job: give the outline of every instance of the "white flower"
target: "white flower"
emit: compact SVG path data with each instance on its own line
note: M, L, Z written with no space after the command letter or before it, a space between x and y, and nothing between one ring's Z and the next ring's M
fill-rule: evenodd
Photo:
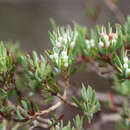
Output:
M50 55L51 60L54 56L52 55Z
M63 51L62 54L61 54L65 62L68 61L67 51Z
M60 37L57 39L61 42L62 41L62 37Z
M125 66L123 67L127 69L128 68L128 64L126 63L125 62L123 66Z
M107 34L103 32L99 34L103 37L103 36Z
M55 53L53 54L53 58L58 59L58 55L59 54Z
M129 72L130 74L130 69L128 67L126 70L127 75Z
M64 61L66 61L67 63L68 59L68 56L66 55L64 56L63 57Z
M105 40L106 41L110 40L109 39L108 35L107 34L103 32L102 34L101 32L101 35Z
M86 44L89 44L89 40L85 40Z
M61 43L60 42L56 42L56 45L59 49L61 47Z
M95 43L94 45L95 42L92 38L90 41L92 47L94 47Z
M66 55L67 56L63 56L64 61L68 61L68 56Z
M113 36L116 40L118 38L118 34L117 33L113 33Z
M90 41L89 40L85 40L86 45L89 50L91 46L90 45Z
M114 39L113 38L112 43L116 43L116 39Z
M67 51L62 51L61 55L64 56L68 55L67 54Z
M106 41L110 40L109 39L108 35L106 34L103 36Z
M85 40L86 45L88 46L89 44L89 40Z
M107 47L109 47L110 43L111 42L107 41L105 42Z
M124 61L126 64L129 60L127 56L124 57Z
M75 45L75 42L73 40L70 45L72 49Z
M28 92L30 93L27 95L32 96L35 94L33 92Z
M57 64L59 63L59 59L58 58L56 59L55 60Z
M58 64L59 58L58 54L56 53L52 54L54 55L50 55L50 58L53 59L54 58L56 63Z
M63 65L66 67L68 67L68 62L67 62Z
M104 45L105 44L101 41L100 40L99 44L102 48Z
M87 48L90 49L90 44L87 44Z

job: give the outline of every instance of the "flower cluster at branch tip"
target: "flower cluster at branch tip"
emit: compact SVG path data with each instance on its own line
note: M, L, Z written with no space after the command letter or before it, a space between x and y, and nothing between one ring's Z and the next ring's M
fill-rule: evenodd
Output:
M86 40L85 42L88 49L90 49L90 48L95 46L95 42L92 38L91 40Z
M103 48L105 47L108 48L111 46L109 45L114 45L117 41L118 37L117 33L110 33L107 35L106 33L102 32L100 35L99 45Z
M57 66L61 66L63 64L64 67L68 67L69 63L69 60L67 59L69 59L67 54L67 50L65 50L60 53L56 52L55 51L53 55L50 55L50 58L55 61L55 62Z
M53 36L54 35L58 37L55 37L55 45L59 48L63 47L63 44L69 44L71 48L74 48L76 40L78 33L76 31L72 31L70 27L69 27L65 29L62 27L60 28L59 28L57 32L53 32Z
M72 62L73 58L71 57L75 46L78 34L77 30L76 32L76 27L73 31L70 26L69 26L65 28L63 27L58 27L57 30L56 30L51 33L50 31L50 39L53 45L53 52L50 54L49 55L50 58L54 64L56 68L56 69L61 70L69 67L69 66Z
M109 33L108 35L104 32L103 31L100 35L98 45L103 48L105 47L108 48L112 45L112 47L115 43L116 44L118 37L117 33ZM93 39L89 39L91 40L87 40L85 41L87 49L94 48L95 46L95 42L97 42Z

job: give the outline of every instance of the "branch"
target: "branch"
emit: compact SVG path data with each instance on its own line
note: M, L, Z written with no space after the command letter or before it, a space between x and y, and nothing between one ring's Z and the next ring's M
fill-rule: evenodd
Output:
M62 99L63 100L56 103L56 104L47 109L40 112L38 112L34 115L35 117L38 116L42 115L47 114L55 110L65 102L62 102L66 100L67 92L67 90L69 86L69 80L68 76L65 80L65 87Z
M63 103L64 102L60 101L58 102L54 105L47 109L40 112L38 112L34 115L35 117L38 116L42 115L47 114L53 111L63 104ZM32 116L32 118L33 118L33 117Z
M78 108L74 103L69 101L65 99L59 94L55 95L62 101L69 106L72 107Z

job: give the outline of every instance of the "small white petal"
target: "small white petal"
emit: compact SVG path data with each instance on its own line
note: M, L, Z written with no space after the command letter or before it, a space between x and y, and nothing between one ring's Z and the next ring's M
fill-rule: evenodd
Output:
M66 44L67 42L67 34L65 34L64 37L64 39L63 39Z
M33 96L35 94L33 92L29 92L29 96Z
M96 45L93 43L90 45L93 47Z
M106 41L106 46L109 47L110 43L109 41Z
M95 46L95 42L92 38L92 40L90 40L91 46L94 47Z
M126 57L128 56L124 57L124 61L125 63L129 61L128 57Z
M123 66L125 66L123 67L127 69L128 68L128 64L126 62Z
M65 62L67 61L68 63L68 59L67 52L66 51L62 51L62 54L61 54Z
M59 49L61 47L61 43L59 42L57 42L56 45Z
M62 41L62 37L60 37L57 39L61 42Z
M95 42L92 38L90 41L91 44L94 44Z
M116 43L116 41L118 40L114 39L113 38L112 43Z
M103 37L103 36L107 34L103 32L99 34Z
M54 53L53 57L56 59L58 59L58 54L56 53Z
M50 55L51 60L54 56L52 55Z
M118 34L116 33L114 33L113 36L116 40L118 38Z
M67 52L66 51L62 51L61 55L62 53L62 57L63 56L67 55Z
M87 48L90 49L90 45L88 44L87 43Z
M68 62L67 62L63 65L66 67L68 67Z
M106 34L103 35L103 36L106 41L110 40L109 39L108 35Z
M130 69L128 67L126 70L126 73L130 73Z
M58 65L58 63L59 61L57 57L55 60Z
M89 44L89 40L85 40L86 44Z
M72 49L75 45L75 42L73 40L70 45Z
M102 48L104 45L105 44L101 41L100 40L99 44Z
M64 61L68 61L68 56L66 55L64 56L63 57Z

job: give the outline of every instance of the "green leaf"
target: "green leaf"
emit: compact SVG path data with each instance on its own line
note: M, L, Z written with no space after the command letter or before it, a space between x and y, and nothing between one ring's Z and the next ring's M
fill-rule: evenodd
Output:
M34 103L34 108L37 113L39 111L39 107L37 103Z
M80 108L81 108L80 102L75 98L77 97L72 96L72 99L75 104Z
M93 118L93 116L96 112L100 110L100 106L99 102L96 98L96 95L94 90L89 86L88 86L87 91L84 85L83 83L82 86L81 94L82 100L82 106L81 106L85 116L88 118L89 123L90 123L92 118Z
M79 114L78 116L77 114L75 119L73 119L74 124L76 129L81 130L83 130L83 117L80 118Z
M24 120L24 118L21 114L19 108L17 106L16 111L16 113L18 117L20 120Z
M28 108L28 107L25 101L23 100L21 101L22 105L27 112Z

